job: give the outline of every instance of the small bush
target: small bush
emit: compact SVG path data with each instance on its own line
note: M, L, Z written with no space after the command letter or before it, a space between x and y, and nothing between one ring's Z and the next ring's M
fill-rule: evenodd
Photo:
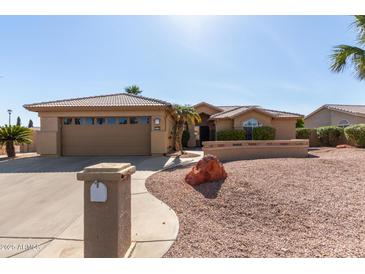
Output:
M364 148L365 146L365 124L358 124L350 126L349 126L344 129L346 138L350 144L356 145L356 146Z
M344 132L343 128L336 126L323 126L325 127L320 127L316 129L317 131L317 135L320 141L321 145L326 146L335 146L342 142L344 138Z
M184 130L183 132L182 139L182 143L183 147L187 147L188 146L188 142L190 138L190 135L189 130Z
M296 128L304 128L304 119L303 118L299 118L296 123Z
M308 128L296 128L296 138L299 139L310 139L310 137L312 129Z
M275 138L276 129L272 127L266 126L260 126L262 127L257 127L253 129L253 140L274 140Z
M240 140L245 140L246 135L244 130L223 130L218 132L217 133L217 140L219 141L223 141Z

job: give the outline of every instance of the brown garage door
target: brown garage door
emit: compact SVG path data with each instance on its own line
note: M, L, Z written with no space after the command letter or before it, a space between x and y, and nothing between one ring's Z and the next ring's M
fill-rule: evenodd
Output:
M94 117L80 118L76 117L62 118L62 149L63 155L68 156L95 155L150 155L150 136L151 132L150 121L150 117L142 117Z

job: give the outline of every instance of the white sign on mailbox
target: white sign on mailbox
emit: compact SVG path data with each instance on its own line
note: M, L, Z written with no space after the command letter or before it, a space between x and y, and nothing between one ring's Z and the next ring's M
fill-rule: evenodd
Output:
M105 184L101 182L96 181L91 185L90 190L90 201L93 202L105 202L107 199L107 188Z

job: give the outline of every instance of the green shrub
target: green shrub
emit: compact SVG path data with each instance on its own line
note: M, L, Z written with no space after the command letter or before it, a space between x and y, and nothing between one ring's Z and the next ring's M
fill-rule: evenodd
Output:
M316 129L317 131L317 135L320 141L321 145L326 146L335 146L344 141L344 132L343 128L336 126L324 126Z
M240 140L245 140L246 135L244 130L243 129L241 130L224 130L217 132L217 140L220 141Z
M272 127L266 126L260 126L262 127L257 127L253 129L253 140L274 140L275 138L276 129Z
M187 147L188 146L188 142L190 138L190 136L189 129L188 131L187 129L183 131L182 139L182 143L183 147Z
M296 128L304 128L304 119L303 118L299 118L296 123Z
M345 128L345 136L349 143L360 147L365 147L365 124L358 124L350 126L349 126Z
M310 137L312 129L308 128L296 128L296 138L299 139L310 139Z

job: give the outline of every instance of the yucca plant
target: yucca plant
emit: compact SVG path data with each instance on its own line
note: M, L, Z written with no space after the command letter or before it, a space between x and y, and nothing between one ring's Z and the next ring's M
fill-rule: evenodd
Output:
M358 46L344 45L339 45L334 47L333 53L331 56L331 64L330 69L335 72L342 72L346 67L349 63L353 68L353 72L356 77L360 80L365 80L365 19L365 15L357 15L353 24L356 28L358 34L357 38Z
M191 124L200 123L201 119L199 115L196 111L192 106L185 105L185 106L178 105L174 105L171 109L171 111L170 112L175 121L175 132L174 130L175 138L174 144L176 152L177 151L179 151L183 152L182 139L183 132L184 130L184 126L186 123Z
M1 146L5 145L6 149L7 156L10 157L15 157L15 149L14 145L27 144L31 144L32 142L31 135L32 137L32 130L28 128L21 126L16 125L12 126L6 126L0 127L0 144Z

